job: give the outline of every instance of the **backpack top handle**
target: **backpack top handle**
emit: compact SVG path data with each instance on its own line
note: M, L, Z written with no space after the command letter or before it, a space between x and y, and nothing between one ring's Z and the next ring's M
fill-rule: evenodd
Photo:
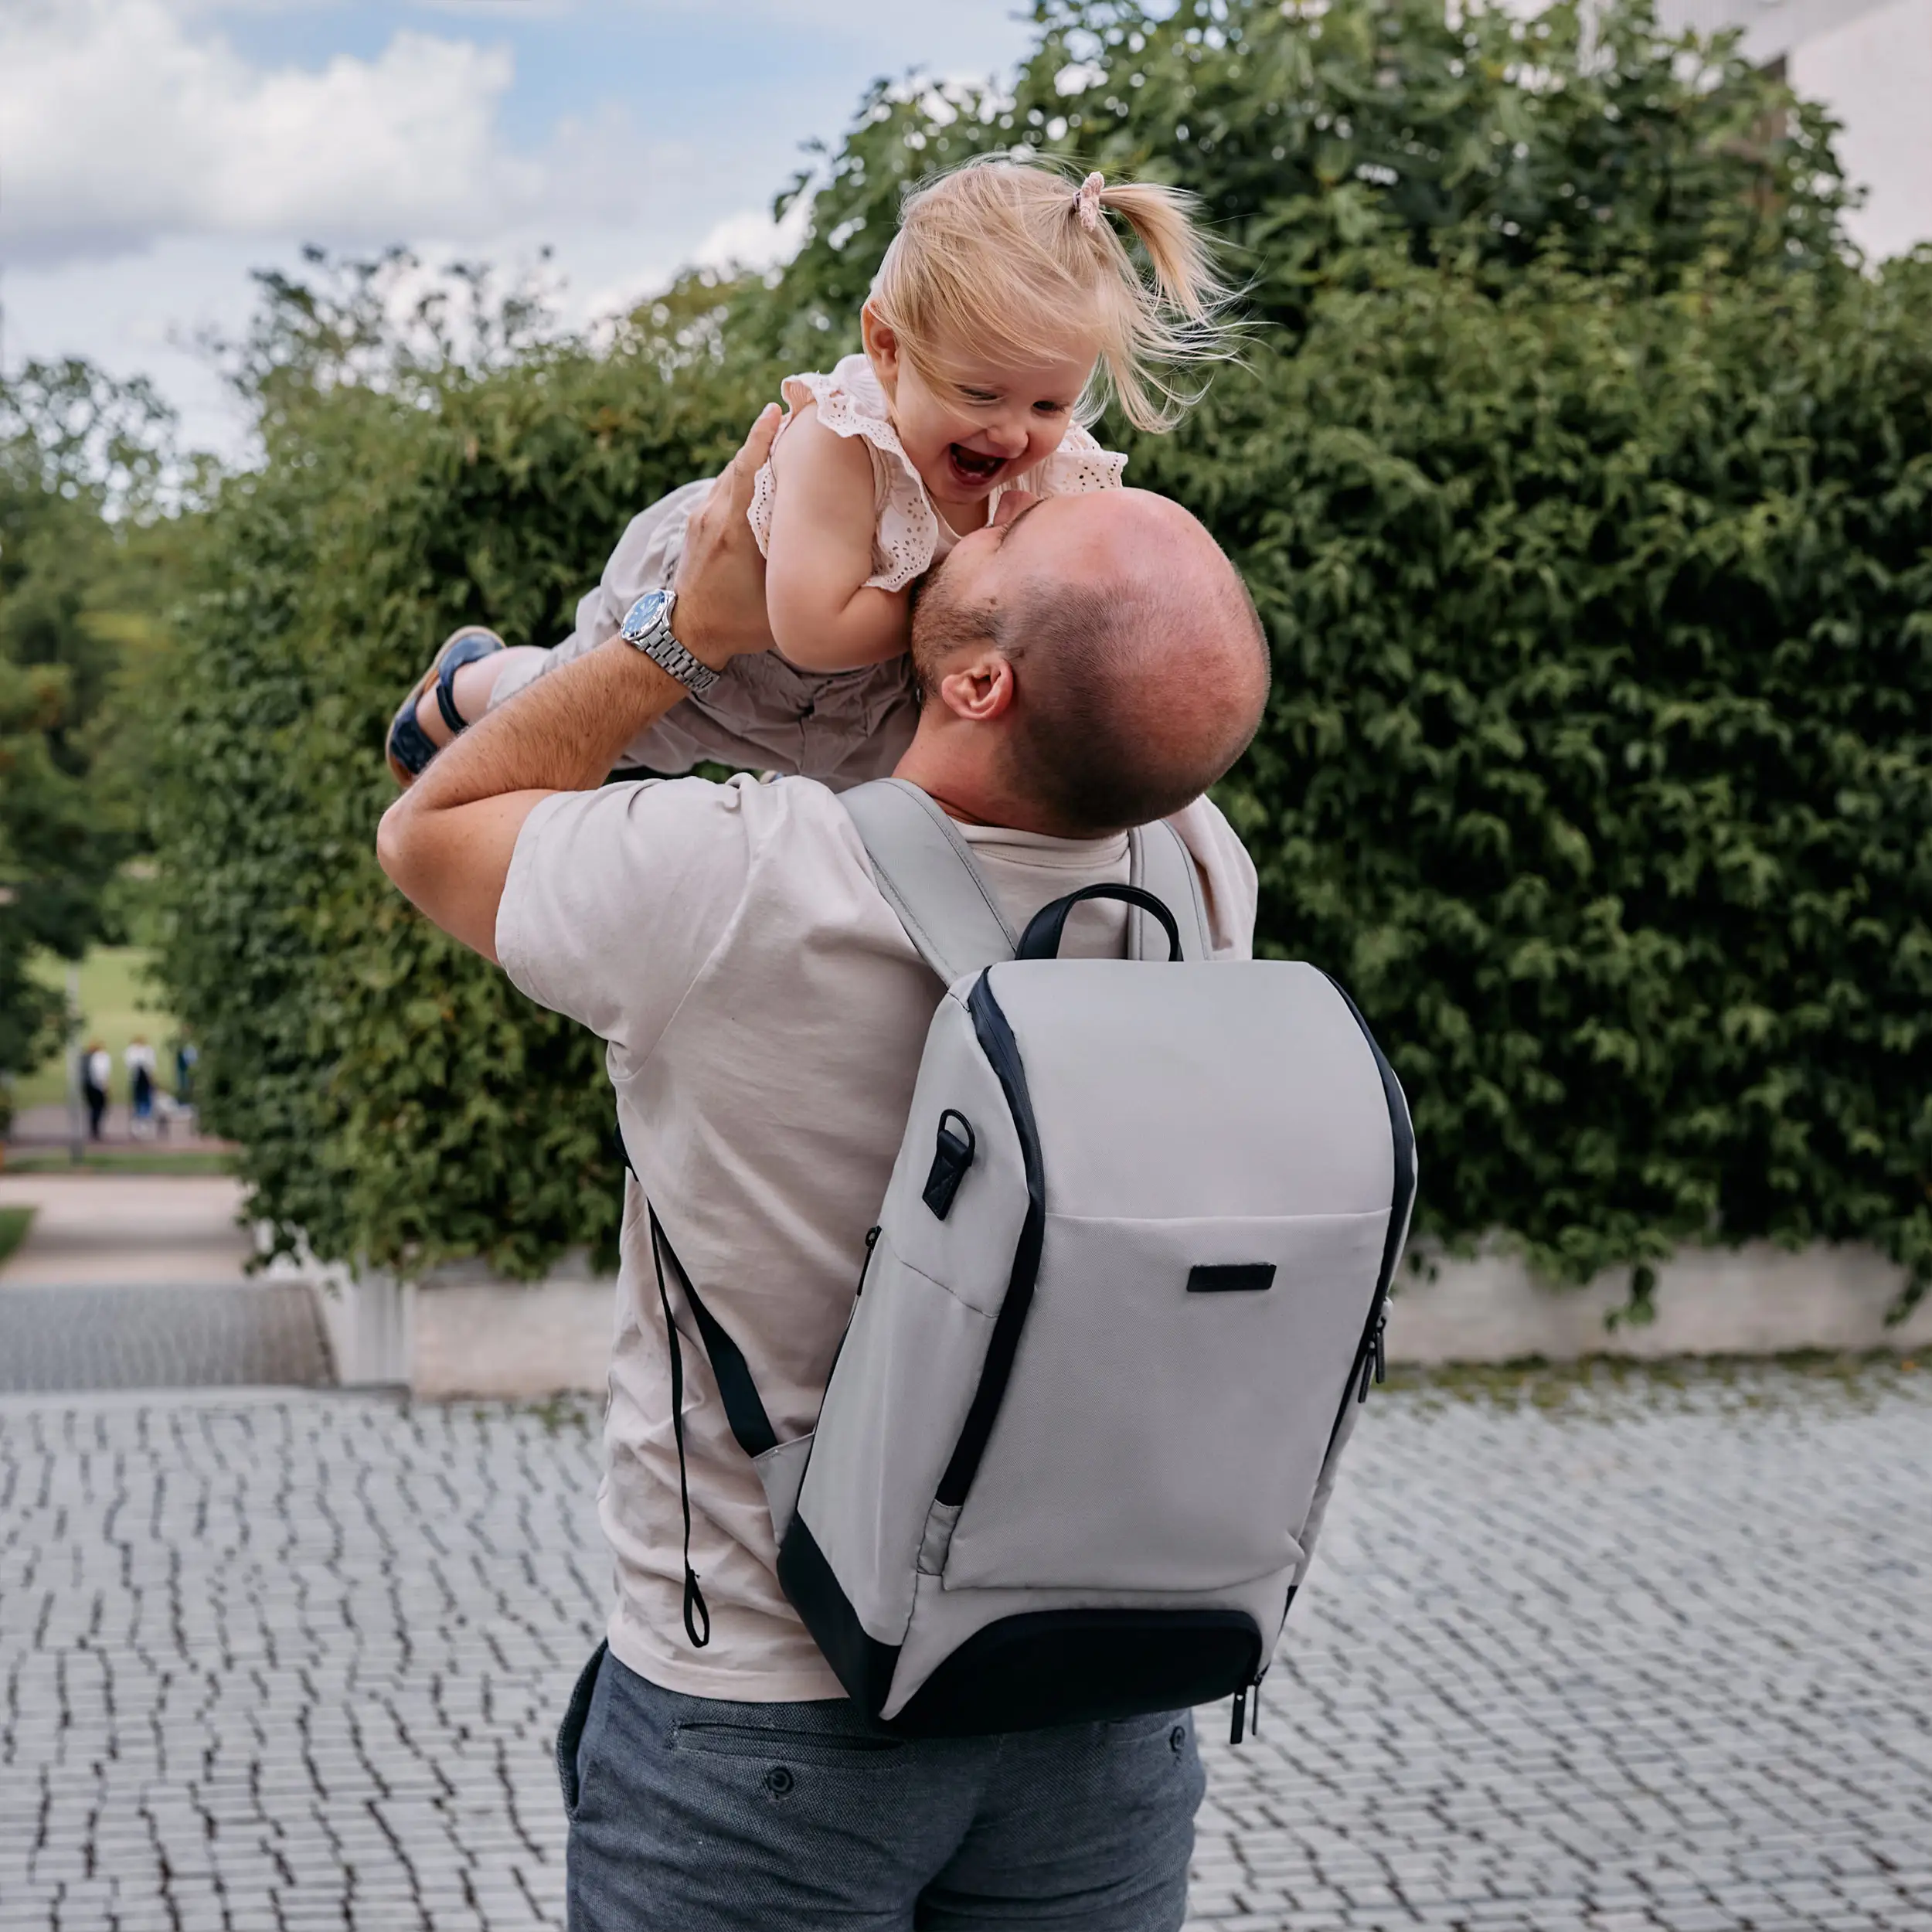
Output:
M1167 905L1155 895L1136 886L1103 883L1090 886L1049 903L1034 915L1022 936L1015 957L1022 961L1056 958L1067 920L1075 906L1083 901L1103 898L1119 900L1155 917L1166 934L1170 947L1169 963L1181 961L1184 955L1178 923Z

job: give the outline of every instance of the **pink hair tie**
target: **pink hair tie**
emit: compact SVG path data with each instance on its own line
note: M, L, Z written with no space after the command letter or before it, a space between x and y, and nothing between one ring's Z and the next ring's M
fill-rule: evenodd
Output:
M1083 228L1090 233L1098 230L1100 220L1099 199L1105 185L1103 174L1094 171L1087 176L1077 192L1075 201L1076 209Z

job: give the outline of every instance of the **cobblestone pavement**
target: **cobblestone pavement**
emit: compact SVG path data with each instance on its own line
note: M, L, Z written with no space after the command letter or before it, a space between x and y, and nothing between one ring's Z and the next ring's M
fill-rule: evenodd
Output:
M305 1284L36 1287L0 1284L0 1392L126 1389L189 1389L211 1386L281 1384L314 1387L333 1379L312 1293Z
M1230 1752L1223 1709L1203 1716L1211 1792L1201 1818L1194 1913L1216 1932L1428 1927L1509 1932L1835 1932L1932 1930L1932 1679L1925 1659L1932 1591L1932 1375L1871 1369L1841 1379L1768 1369L1468 1396L1425 1388L1377 1395L1253 1742ZM583 1410L413 1406L360 1394L209 1393L0 1400L0 1930L72 1932L454 1932L560 1923L562 1818L549 1753L551 1729L601 1615L608 1572L594 1529L595 1429Z

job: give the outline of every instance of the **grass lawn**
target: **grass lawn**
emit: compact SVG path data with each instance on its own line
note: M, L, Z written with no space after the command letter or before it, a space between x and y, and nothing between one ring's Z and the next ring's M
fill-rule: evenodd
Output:
M133 1146L90 1145L77 1168L65 1148L45 1148L8 1151L3 1172L6 1175L81 1172L180 1176L226 1175L235 1171L233 1155L217 1149L195 1149L171 1152L165 1141Z
M3 1265L24 1239L31 1225L35 1210L29 1206L0 1206L0 1265Z
M175 1029L173 1020L158 1008L158 992L150 986L145 971L149 954L145 947L95 947L80 964L80 988L83 1019L83 1043L98 1038L114 1058L113 1094L117 1102L127 1100L126 1079L121 1053L136 1033L142 1034L158 1049L159 1083L172 1091L174 1073L167 1046ZM15 1096L15 1108L63 1102L67 1092L65 1064L58 1058L18 1080ZM45 955L35 962L35 977L58 989L66 985L66 963Z

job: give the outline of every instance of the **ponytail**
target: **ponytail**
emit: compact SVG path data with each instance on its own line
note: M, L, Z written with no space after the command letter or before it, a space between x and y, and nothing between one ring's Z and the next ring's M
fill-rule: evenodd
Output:
M871 292L870 307L896 332L923 376L942 378L948 346L966 343L1022 358L1049 341L1092 340L1098 349L1095 378L1079 414L1089 422L1100 413L1110 388L1130 422L1145 431L1168 429L1198 396L1176 387L1173 374L1184 366L1232 359L1238 332L1225 315L1231 297L1196 217L1197 199L1182 189L1151 182L1107 182L1097 172L1076 182L1051 162L979 157L920 186L910 197ZM1145 260L1145 274L1111 217L1117 217Z

